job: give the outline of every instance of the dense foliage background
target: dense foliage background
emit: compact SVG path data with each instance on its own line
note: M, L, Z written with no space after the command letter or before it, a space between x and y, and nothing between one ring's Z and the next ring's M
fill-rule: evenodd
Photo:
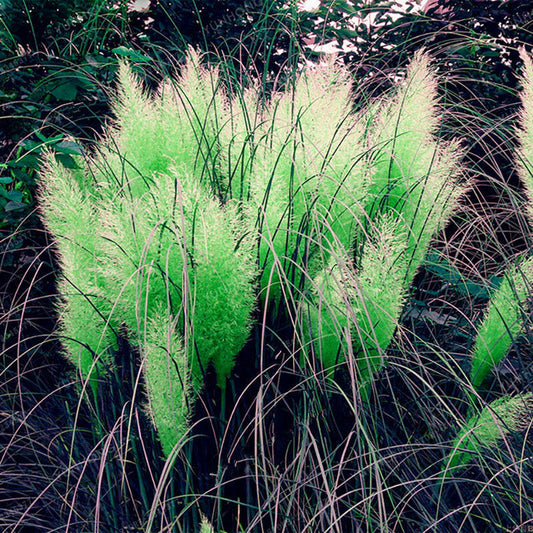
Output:
M273 0L222 1L154 0L138 7L123 0L0 0L0 321L0 526L6 531L92 531L98 518L102 531L143 530L151 519L154 531L181 530L172 520L179 505L172 498L185 488L178 481L186 466L176 462L177 476L168 476L149 417L137 405L136 390L129 376L138 363L136 354L122 345L114 383L105 383L97 402L81 402L55 335L58 261L49 235L44 231L35 200L42 151L50 148L65 166L75 168L75 158L97 142L109 117L119 60L126 58L148 88L154 89L165 75L181 67L188 46L199 47L213 63L222 61L224 77L229 83L245 85L260 80L265 96L292 79L299 64L320 58L319 45L334 42L339 50L338 60L350 68L355 80L354 108L387 93L417 49L424 47L435 60L443 111L442 139L462 138L465 166L474 184L460 214L446 227L417 278L401 324L409 349L425 362L431 384L426 397L417 395L401 372L385 372L370 406L377 413L374 431L389 455L382 457L382 475L397 492L381 502L383 514L370 526L383 531L490 531L490 525L512 528L529 522L521 492L505 480L495 488L486 482L483 464L474 463L460 481L430 490L408 485L426 467L418 461L434 461L444 442L454 438L456 428L433 397L465 400L455 378L460 366L444 369L432 356L431 342L461 359L474 342L475 328L490 293L513 258L530 250L531 240L520 202L524 192L514 164L521 67L520 47L531 53L533 42L533 3L514 0L430 0L423 9L383 0L323 1L313 11L303 11L296 3ZM190 450L197 467L191 494L208 495L199 502L204 514L219 516L218 530L234 531L238 524L254 532L254 511L263 503L291 496L270 494L253 483L258 454L250 429L259 389L257 367L248 363L261 348L248 344L237 362L232 386L240 394L231 424L213 418L223 401L212 374L196 416L196 435L212 435ZM340 464L355 415L337 416L344 399L333 395L326 402L320 390L306 392L302 406L300 377L272 354L264 399L271 454L262 456L264 477L279 475L279 465L292 462L290 471L297 483L321 470L301 455L285 429L301 418L317 434L321 419L329 420L320 445L308 442L302 429L300 446L332 451L323 464ZM533 390L530 335L527 331L515 344L486 387L486 402L503 395ZM523 445L524 462L502 461L502 470L515 468L515 479L524 478L525 492L532 498L528 442L514 434L506 443L510 456ZM290 327L283 316L268 324L271 354L282 353ZM111 453L123 420L127 418L131 450ZM417 437L425 443L423 456L394 460ZM321 489L306 492L296 506L320 509ZM188 528L199 526L195 509L183 513ZM482 516L468 507L479 497L482 501ZM464 405L454 412L458 420L467 416ZM286 520L278 531L300 527ZM464 506L466 513L455 516L451 511ZM343 531L342 521L330 530ZM399 427L398 409L405 415ZM368 24L353 23L367 16Z

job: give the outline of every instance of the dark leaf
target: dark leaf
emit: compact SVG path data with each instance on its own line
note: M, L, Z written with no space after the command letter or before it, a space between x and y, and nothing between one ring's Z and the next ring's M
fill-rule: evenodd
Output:
M117 55L121 57L127 58L133 61L140 62L148 62L152 60L148 57L133 49L124 46L120 46L113 49L112 52Z
M72 156L68 154L64 153L57 153L56 156L57 160L65 167L70 169L74 169L79 168Z
M50 91L53 96L58 100L63 101L74 101L78 93L78 88L76 84L70 83L63 83Z
M53 149L61 154L74 155L82 155L83 153L81 146L77 143L73 141L69 141L65 140L58 143L54 145Z
M4 210L7 212L17 211L19 210L26 209L27 205L21 202L11 201L5 205Z
M9 190L6 195L5 193L6 198L12 202L22 202L23 196L23 195L20 191L16 190Z

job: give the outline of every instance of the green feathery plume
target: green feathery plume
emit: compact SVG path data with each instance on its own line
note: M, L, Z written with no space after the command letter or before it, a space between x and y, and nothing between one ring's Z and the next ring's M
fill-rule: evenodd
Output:
M353 266L349 257L344 251L340 249L332 255L329 265L317 274L312 281L312 289L309 300L306 304L308 334L305 338L314 344L315 353L322 362L324 368L332 374L337 365L347 357L352 344L351 337L354 317L350 315L350 305L355 296L356 291Z
M356 296L351 300L355 317L353 338L354 344L354 352L358 354L357 361L360 382L360 391L363 397L367 398L371 377L385 365L385 352L393 338L407 294L405 283L405 273L408 267L408 258L406 251L408 244L406 235L403 225L393 217L385 215L379 220L375 229L365 244L358 270Z
M200 529L200 533L214 533L214 529L212 525L207 518L208 517L202 516L201 520Z
M371 376L384 365L384 352L392 340L406 295L403 284L407 262L405 255L407 237L399 229L399 223L386 215L368 238L359 266L355 267L345 250L339 249L332 256L329 267L316 275L313 281L314 290L308 310L309 326L311 339L315 339L315 349L325 369L331 371L347 357L355 357L359 376L360 391L366 398Z
M157 430L165 456L169 457L174 447L187 432L190 409L188 405L190 398L190 385L187 359L180 334L176 330L175 321L166 309L155 314L149 320L146 330L146 337L142 345L143 367L148 397L149 414Z
M517 266L512 267L506 272L505 277L499 288L495 291L490 300L482 322L478 329L478 333L472 354L471 379L474 388L479 389L489 373L506 355L513 341L523 328L523 319L527 310L524 307L531 291L533 280L533 258L528 258ZM524 186L528 201L526 206L529 220L533 227L533 178L531 160L533 153L533 63L525 51L521 49L521 56L524 63L521 98L523 107L520 124L517 133L519 144L516 161L518 172Z
M254 307L255 294L253 281L256 275L253 234L243 234L235 208L230 202L223 210L218 201L209 195L202 184L195 179L172 170L165 174L156 175L143 200L133 203L124 198L106 213L102 264L111 294L117 295L121 314L131 333L143 337L148 317L161 302L168 302L179 320L193 375L196 391L201 387L203 374L211 362L215 366L219 387L224 388L238 353L246 341L251 323L250 314Z
M98 149L99 156L92 160L92 171L100 187L101 194L107 194L110 199L116 194L126 194L133 198L139 198L145 193L155 173L166 173L170 168L180 165L213 190L218 188L211 175L217 158L216 142L218 137L217 116L217 107L223 108L224 96L219 87L217 69L206 69L201 66L198 54L190 49L180 77L163 82L158 92L152 96L148 95L126 62L119 63L117 91L112 106L115 120L109 124Z
M380 213L389 213L401 220L409 238L406 253L409 258L409 267L406 272L405 285L409 285L423 261L431 241L449 219L457 206L457 200L466 192L466 186L458 183L457 179L461 171L459 164L461 152L456 142L447 144L436 138L440 123L437 102L437 80L429 65L429 56L418 51L411 62L405 81L400 86L395 97L387 101L377 115L370 133L375 152L372 179L369 190L367 210L372 219L379 219Z
M526 431L533 422L533 393L526 393L513 397L505 396L484 407L480 413L470 417L460 430L452 446L452 450L445 461L443 467L444 478L448 477L454 473L457 469L465 466L472 460L473 456L479 453L485 448L494 447L503 439L512 433Z
M103 268L114 284L114 294L122 294L122 301L135 303L122 311L132 332L142 332L146 316L156 303L168 299L177 306L176 315L180 317L196 389L200 387L202 374L210 363L214 364L220 386L224 387L237 354L246 340L250 326L250 315L254 305L254 280L256 269L253 254L254 235L239 222L240 218L233 203L229 201L224 208L212 195L212 183L203 179L203 167L197 170L196 159L214 146L215 107L220 98L215 97L216 73L211 75L199 65L197 56L193 55L180 79L174 84L166 83L161 91L162 96L148 103L153 122L158 124L157 138L175 139L158 148L161 164L152 164L144 169L149 179L142 179L144 193L136 199L130 192L136 189L127 181L116 194L113 208L101 214L107 231ZM118 146L124 146L123 138L132 139L136 136L127 129L136 125L129 118L129 106L142 101L141 89L129 72L123 71L119 82L123 88L118 94L127 94L127 100L116 106L117 114L114 141ZM126 120L120 114L127 109Z
M112 301L108 297L105 291L105 283L98 269L97 259L100 240L97 229L100 225L91 192L86 190L83 171L65 169L55 158L51 152L45 152L41 171L42 183L40 190L41 215L46 226L55 239L59 254L61 273L58 289L62 301L58 304L60 322L60 333L67 356L79 371L83 379L95 378L95 371L102 372L104 364L110 364L108 354L109 349L116 346L116 339L112 326L117 325L111 322Z
M347 75L330 63L318 65L315 69L308 68L297 76L293 90L274 94L263 115L263 119L254 132L253 167L250 172L250 195L259 212L259 229L261 236L259 251L260 266L263 270L261 285L263 295L267 286L273 300L280 299L282 283L289 290L299 284L300 269L310 262L318 263L311 268L318 271L329 262L320 249L322 241L330 240L333 234L347 247L359 218L363 217L363 203L368 183L366 164L362 157L364 150L364 134L356 116L351 113L351 83Z
M501 362L510 348L512 343L523 327L524 305L531 291L533 279L533 258L529 258L517 267L512 267L507 271L501 284L491 297L483 319L479 327L472 354L471 381L474 388L479 389L484 380L494 367Z

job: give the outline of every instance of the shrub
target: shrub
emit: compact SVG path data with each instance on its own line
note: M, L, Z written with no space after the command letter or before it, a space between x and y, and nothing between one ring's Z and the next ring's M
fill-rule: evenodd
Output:
M199 391L208 365L213 363L222 390L248 334L254 297L253 281L257 271L253 258L257 231L261 291L265 301L267 293L275 303L308 301L310 311L303 338L311 340L325 368L330 371L347 353L356 358L361 388L366 391L372 375L384 365L383 355L393 337L409 286L433 238L449 217L465 186L457 184L457 146L437 142L436 86L425 55L417 55L398 94L371 111L367 119L351 112L350 99L352 87L347 75L329 63L296 75L294 90L274 93L269 103L261 108L259 92L249 89L240 100L230 100L220 88L216 69L205 70L192 51L180 79L166 81L155 97L147 96L126 65L121 64L114 120L96 152L72 172L62 168L48 155L42 195L44 218L57 239L64 272L61 288L64 304L62 318L65 347L85 378L92 376L92 369L110 363L108 352L123 323L131 341L147 358L148 385L166 382L173 360L180 371L180 395L189 390L189 371L194 391ZM163 365L161 355L171 346L176 350ZM366 150L364 123L369 123L370 148ZM153 416L168 421L169 413Z
M329 377L346 360L343 370L355 368L359 392L366 401L374 375L382 368L413 281L434 238L452 214L467 185L460 184L459 145L442 143L438 137L436 83L426 55L418 54L395 94L365 110L353 111L350 98L354 89L348 75L331 63L301 69L286 89L274 91L268 102L257 88L222 87L217 69L202 67L197 54L191 51L179 77L166 80L153 96L143 89L127 64L120 64L113 119L95 150L75 159L76 168L66 169L48 152L42 174L41 201L44 221L54 235L63 267L60 310L65 352L96 391L108 368L113 366L118 336L126 337L132 347L140 351L151 419L156 427L165 457L172 461L186 436L194 404L206 382L206 371L211 364L221 393L222 419L228 383L237 357L249 338L257 296L263 306L264 328L291 320L289 331L308 371L318 358ZM250 376L261 364L266 337L260 337L246 349ZM216 480L223 484L222 464Z

